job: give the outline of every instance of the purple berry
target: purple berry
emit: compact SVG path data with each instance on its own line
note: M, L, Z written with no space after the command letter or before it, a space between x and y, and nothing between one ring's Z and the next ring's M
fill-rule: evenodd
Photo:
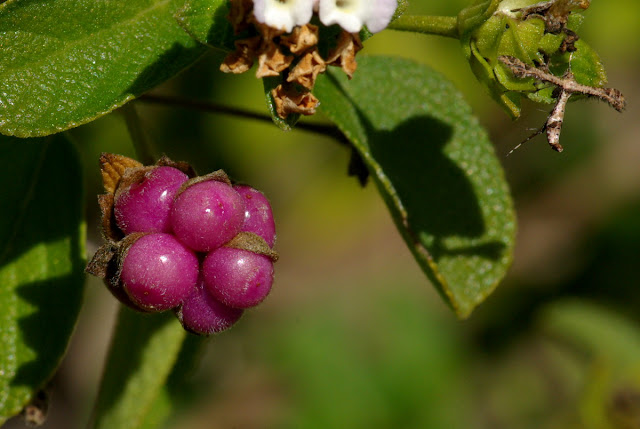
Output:
M255 306L261 302L269 294L273 280L273 263L268 257L242 249L223 247L210 252L205 258L202 269L206 287L214 298L231 307L238 308L247 308Z
M209 251L219 247L234 237L240 230L244 221L244 202L238 193L228 184L213 180L209 180L191 185L176 197L171 212L171 224L176 237L192 249L196 251Z
M243 185L238 185L233 188L242 196L245 203L245 221L241 231L251 232L261 236L267 243L272 248L275 241L275 224L270 203L264 195L259 191L249 186Z
M173 167L161 166L148 171L141 182L133 184L118 195L115 201L114 208L115 217L119 228L126 234L137 232L171 232L169 217L174 197L182 184L188 180L188 175Z
M211 296L211 295L204 286L204 281L200 279L197 285L176 313L178 318L185 329L196 334L209 335L226 330L238 321L244 310L228 307Z
M199 263L195 254L170 234L162 233L152 233L139 238L128 249L122 265L120 279L126 292L134 303L145 310L158 311L164 311L175 307L182 303L196 285L199 269Z

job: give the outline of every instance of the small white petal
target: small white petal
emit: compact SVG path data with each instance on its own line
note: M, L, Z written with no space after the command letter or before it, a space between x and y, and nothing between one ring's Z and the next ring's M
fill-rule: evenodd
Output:
M330 25L337 24L347 31L353 33L360 31L364 23L368 7L368 0L319 0L319 17L322 23L328 26Z
M273 28L285 30L287 32L291 32L294 26L307 24L310 20L313 13L314 0L254 0L254 14L258 22L263 23Z
M322 23L326 25L338 24L345 30L352 33L360 31L362 26L366 24L369 30L374 33L383 30L389 23L397 6L397 0L319 0L319 16Z
M369 30L373 33L381 31L387 27L397 7L397 0L373 0L371 3L375 5L370 7L370 12L365 20L365 24Z

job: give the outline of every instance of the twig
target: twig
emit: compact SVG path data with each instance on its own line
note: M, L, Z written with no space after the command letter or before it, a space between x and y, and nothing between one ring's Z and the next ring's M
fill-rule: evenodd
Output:
M177 107L211 113L216 113L230 115L241 118L255 120L268 123L272 123L271 116L264 114L252 112L245 110L215 103L172 96L153 94L146 94L139 97L139 101ZM351 144L341 131L336 127L332 125L327 125L304 122L300 122L296 125L296 129L315 133L327 136L336 140L342 145L351 146Z
M549 145L558 152L562 152L563 148L559 141L561 130L568 101L574 93L578 93L597 98L607 103L619 112L623 111L626 106L626 102L621 92L614 88L601 88L584 85L577 82L569 69L562 78L552 74L545 69L534 67L525 63L519 59L511 56L501 56L497 58L510 69L516 78L533 78L540 81L549 83L557 87L558 94L556 102L544 125L534 133L511 150L507 155L508 156L525 143L545 131Z
M564 77L559 77L547 72L529 65L517 58L510 56L500 56L498 59L511 69L511 70L516 77L523 78L531 77L544 82L550 83L567 92L572 93L580 93L589 96L595 97L607 103L616 110L620 112L624 110L626 106L626 102L621 92L614 88L599 88L581 84L575 81L572 74L565 75Z

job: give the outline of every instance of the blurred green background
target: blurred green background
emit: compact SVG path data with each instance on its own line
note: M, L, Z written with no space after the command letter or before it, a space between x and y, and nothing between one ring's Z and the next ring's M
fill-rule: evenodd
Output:
M186 380L183 406L167 426L181 428L640 428L640 155L638 110L640 61L640 3L630 0L593 1L580 35L597 50L607 68L610 84L624 92L629 109L621 115L599 102L583 101L569 105L561 139L566 151L557 155L540 136L506 158L506 153L545 121L547 108L526 103L522 119L512 123L475 81L455 40L386 31L367 41L361 55L384 54L411 58L446 74L462 91L489 132L511 184L519 219L519 232L515 260L509 276L468 321L458 321L425 278L399 236L384 205L372 185L362 189L354 178L346 177L349 151L329 139L300 131L284 133L270 124L142 103L136 104L149 137L171 158L191 162L201 174L222 167L237 181L247 182L264 191L272 201L278 228L276 282L268 301L245 316L233 330L208 340L198 365ZM88 278L86 302L68 354L52 384L52 408L45 428L83 427L94 399L117 305L100 283ZM216 71L221 58L213 54L153 92L215 101L257 112L266 112L260 82L251 75L229 76ZM91 253L99 243L95 195L101 192L97 158L103 150L134 156L122 115L117 112L72 131L86 166L87 213ZM455 15L468 1L413 0L408 13ZM22 423L11 421L7 427L22 427Z

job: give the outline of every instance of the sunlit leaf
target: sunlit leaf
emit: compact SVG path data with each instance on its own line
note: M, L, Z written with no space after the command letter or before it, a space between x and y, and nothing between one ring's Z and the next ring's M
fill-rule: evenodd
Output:
M8 0L0 5L0 39L2 43L2 54L0 58L0 133L22 137L47 135L88 122L119 107L128 101L168 79L195 61L206 49L190 37L176 22L174 15L183 2L177 0L137 0L98 2L94 0L59 0L47 2Z
M0 425L9 417L18 413L38 389L42 388L58 365L65 351L79 312L83 291L85 249L85 234L83 216L81 171L73 146L59 135L55 138L26 140L18 143L16 138L0 137L0 150L2 154L0 181L0 204L4 211L0 219L0 349Z
M321 111L334 121L355 147L366 164L402 235L421 267L460 317L465 317L490 294L505 274L510 262L514 243L515 219L512 202L502 168L487 137L461 96L447 80L427 67L403 59L380 57L365 57L360 59L355 78L350 81L340 72L333 72L318 81L315 92L321 102Z
M235 37L231 24L227 18L229 13L229 3L225 0L186 0L182 8L180 8L176 14L176 18L178 22L189 35L198 41L211 47L229 51L233 50Z

